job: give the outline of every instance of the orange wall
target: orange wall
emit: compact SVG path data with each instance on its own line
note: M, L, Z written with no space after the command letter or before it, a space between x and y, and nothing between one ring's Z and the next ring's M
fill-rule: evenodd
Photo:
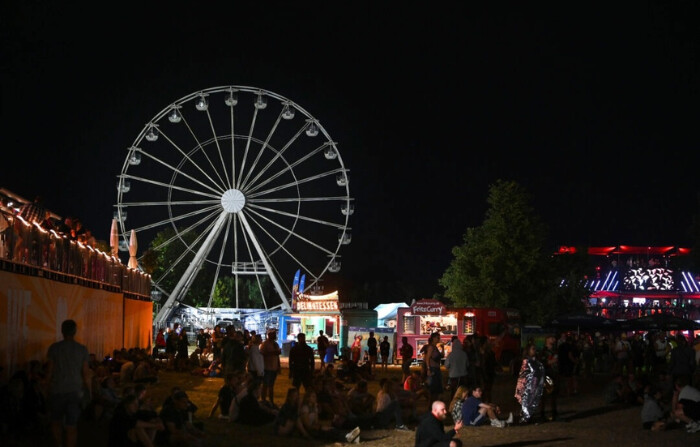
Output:
M94 353L100 358L116 349L136 347L149 347L151 343L152 303L127 299L120 293L101 290L29 276L0 271L0 364L5 369L0 373L6 378L19 369L24 369L29 360L44 361L47 350L51 343L62 339L60 329L62 321L73 318L78 324L77 340L87 346L90 353Z

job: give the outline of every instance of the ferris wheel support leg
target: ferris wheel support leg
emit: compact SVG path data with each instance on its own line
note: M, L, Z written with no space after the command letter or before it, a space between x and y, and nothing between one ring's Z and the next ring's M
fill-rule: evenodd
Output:
M155 318L154 324L159 328L165 323L172 312L174 306L187 292L206 257L223 228L228 218L228 213L222 212L207 237L173 290L168 299L161 308Z
M265 254L262 250L244 214L240 212L238 215L256 250L267 272L269 277L273 284L282 302L282 308L288 312L292 310L291 306L278 280L271 267Z

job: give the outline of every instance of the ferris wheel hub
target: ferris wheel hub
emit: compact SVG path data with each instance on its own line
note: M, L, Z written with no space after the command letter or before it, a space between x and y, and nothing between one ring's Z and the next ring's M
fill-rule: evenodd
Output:
M221 199L221 203L225 211L229 213L238 213L244 208L246 200L245 196L240 190L234 189L229 189L222 195Z

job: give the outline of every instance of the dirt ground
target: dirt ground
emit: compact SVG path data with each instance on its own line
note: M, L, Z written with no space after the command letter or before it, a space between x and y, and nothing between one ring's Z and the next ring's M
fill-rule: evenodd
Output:
M689 435L681 425L662 432L652 432L641 428L640 415L641 407L619 406L606 405L603 400L603 388L609 379L609 375L596 375L593 379L581 381L578 395L559 398L559 412L564 421L524 426L512 426L502 429L489 426L463 428L458 435L467 447L522 446L594 446L598 447L647 446L689 446L700 445L700 432ZM249 447L285 445L285 447L334 445L327 442L310 442L300 437L282 438L275 436L268 427L251 428L207 417L223 382L222 378L206 378L185 373L161 371L159 383L149 387L153 401L160 404L173 386L178 386L187 391L190 398L199 408L196 415L197 419L203 421L208 437L205 446L210 447L238 446ZM415 433L390 430L368 430L361 433L361 444L371 447L408 447L414 445ZM107 424L103 422L83 421L79 427L79 447L99 447L108 445ZM517 414L517 403L513 397L515 379L510 373L500 374L494 387L494 401L500 405L506 416L510 410ZM43 433L34 433L15 440L5 439L9 446L37 446L52 445L47 431ZM288 372L283 370L278 379L275 390L276 402L281 405L289 385ZM380 377L391 375L400 377L400 367L392 366L387 373L377 373L377 379L370 382L370 391L376 394ZM422 400L419 413L427 412L427 404Z

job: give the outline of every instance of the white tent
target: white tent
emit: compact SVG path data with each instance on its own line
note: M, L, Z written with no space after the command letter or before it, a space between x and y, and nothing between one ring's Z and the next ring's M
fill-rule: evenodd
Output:
M380 304L374 309L377 313L377 323L379 327L395 327L396 324L397 312L399 308L410 307L405 303L388 303L384 304Z

